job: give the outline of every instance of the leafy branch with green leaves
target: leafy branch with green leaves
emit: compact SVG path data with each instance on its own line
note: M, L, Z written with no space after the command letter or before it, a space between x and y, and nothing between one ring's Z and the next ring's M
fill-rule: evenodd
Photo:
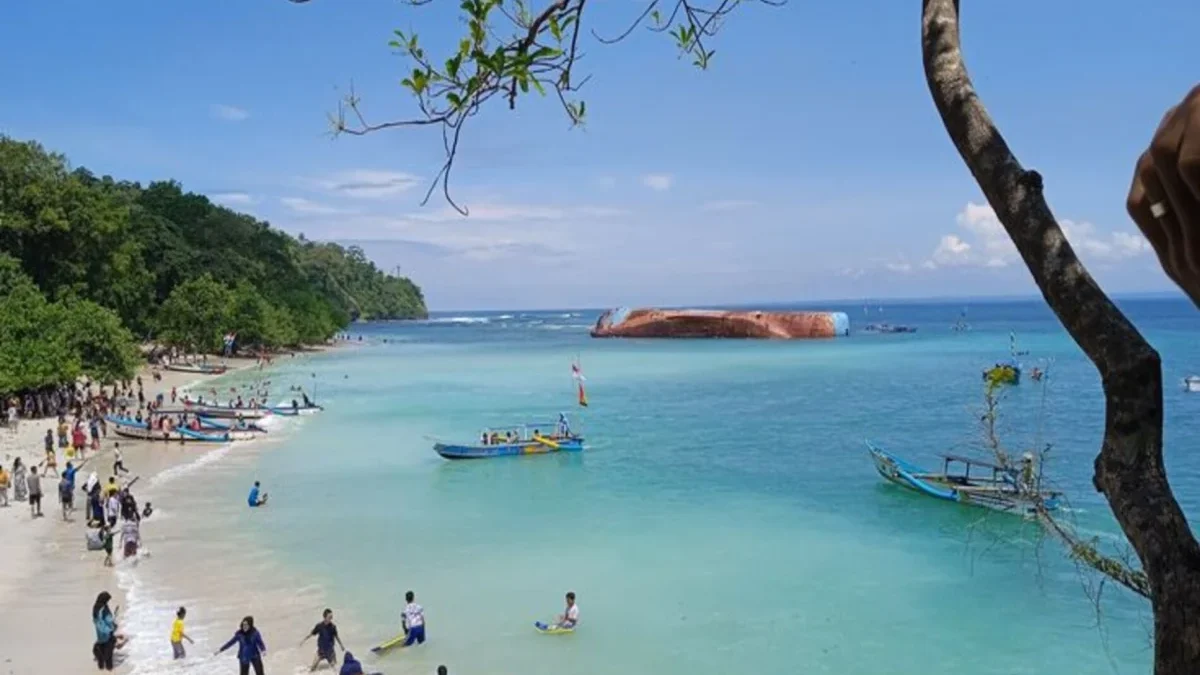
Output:
M578 77L575 72L581 58L580 37L589 0L554 0L535 12L529 4L535 0L462 0L460 7L466 30L454 52L444 60L428 54L417 34L397 30L389 45L414 65L401 84L414 95L420 114L414 118L372 123L365 118L361 99L352 88L330 117L334 134L364 135L385 129L416 126L437 126L441 129L445 159L420 203L426 204L439 186L447 202L464 216L470 212L451 197L450 179L464 125L494 99L506 101L511 111L521 96L533 92L546 97L552 92L563 108L572 127L584 125L587 112L586 102L577 95L590 76ZM672 36L681 56L690 55L694 66L706 70L715 54L706 41L717 34L729 14L743 4L756 3L773 6L785 5L788 0L646 0L644 8L620 34L606 38L591 30L592 36L604 45L622 41L640 27ZM430 4L436 0L405 0L405 4L417 7ZM295 4L306 4L312 0L288 0Z

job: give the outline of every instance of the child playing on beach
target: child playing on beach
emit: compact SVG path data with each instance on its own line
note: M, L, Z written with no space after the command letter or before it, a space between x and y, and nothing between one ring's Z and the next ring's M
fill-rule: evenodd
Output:
M402 626L407 637L403 646L408 647L414 644L423 644L425 640L425 623L423 611L423 607L415 602L415 595L413 591L407 591L405 598L407 603L403 611L402 620Z
M100 530L103 541L103 546L106 556L103 563L104 567L113 567L112 553L113 553L114 538L112 529L102 523Z
M43 476L49 475L52 470L57 478L58 475L56 451L52 448L45 453L45 456Z
M170 635L170 641L173 653L173 659L181 659L185 658L186 654L182 641L186 639L191 645L195 642L184 632L184 619L186 615L186 608L180 607L177 611L175 620L173 622Z

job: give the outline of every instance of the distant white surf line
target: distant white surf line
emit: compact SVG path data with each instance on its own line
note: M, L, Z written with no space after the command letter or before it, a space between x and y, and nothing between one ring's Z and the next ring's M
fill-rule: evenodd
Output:
M429 319L419 322L429 324L485 324L490 323L490 317L468 316L456 316L454 317L442 317Z

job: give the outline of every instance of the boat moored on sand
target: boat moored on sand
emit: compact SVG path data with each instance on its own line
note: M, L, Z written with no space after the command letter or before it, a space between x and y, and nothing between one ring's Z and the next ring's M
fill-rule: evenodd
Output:
M572 431L565 415L560 415L558 422L531 423L511 426L484 429L477 443L469 444L435 443L434 450L442 457L450 460L545 454L557 452L576 452L584 450L584 438ZM542 434L541 429L550 429L550 434Z
M889 453L871 442L866 441L876 471L887 480L935 499L988 508L1003 512L1027 515L1035 513L1039 505L1050 512L1059 507L1060 492L1023 488L1020 481L1032 482L1033 458L1027 454L1023 459L1021 469L1003 467L997 464L953 455L942 455L944 469L939 473L929 472Z
M175 363L164 366L165 369L178 372L212 375L218 375L226 373L228 369L226 365L220 364L194 363Z
M114 425L114 432L120 436L133 439L155 441L206 442L223 443L235 440L244 440L231 432L212 433L185 427L154 428L146 422L133 419L109 416L106 420Z

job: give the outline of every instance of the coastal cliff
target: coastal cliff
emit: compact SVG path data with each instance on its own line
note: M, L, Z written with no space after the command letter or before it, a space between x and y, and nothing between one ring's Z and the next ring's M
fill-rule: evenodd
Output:
M602 338L616 337L637 338L733 338L788 339L831 338L849 335L849 319L845 313L837 312L761 311L673 310L646 308L634 309L619 308L606 311L598 320L591 332L591 337Z

